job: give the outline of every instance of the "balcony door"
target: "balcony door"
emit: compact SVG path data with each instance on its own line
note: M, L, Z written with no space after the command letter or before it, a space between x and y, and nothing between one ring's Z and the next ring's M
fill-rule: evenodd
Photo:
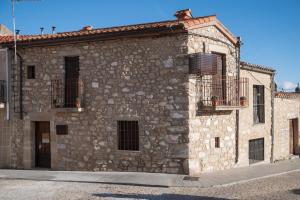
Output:
M224 54L214 52L212 53L215 57L214 62L215 68L215 75L217 76L214 76L212 81L213 87L213 96L214 96L218 97L219 101L219 102L221 105L225 105L227 104L226 95L226 55Z
M65 103L65 107L68 108L75 108L76 106L77 99L79 95L78 96L79 82L79 57L77 56L73 57L65 57Z

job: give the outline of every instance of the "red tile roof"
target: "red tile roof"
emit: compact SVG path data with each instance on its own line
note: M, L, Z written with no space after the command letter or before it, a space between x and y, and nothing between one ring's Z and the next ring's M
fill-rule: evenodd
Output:
M275 98L279 98L292 99L299 99L300 101L300 95L299 93L289 92L276 92L275 94Z
M122 33L127 35L134 34L143 34L147 32L147 31L151 31L156 33L160 33L160 31L174 32L176 30L183 31L187 31L188 29L192 29L205 24L212 23L218 28L234 43L236 43L236 38L217 20L215 15L208 16L188 19L183 21L174 20L170 21L166 21L151 23L139 24L123 26L114 27L106 28L101 28L89 30L82 30L69 32L65 32L53 34L35 35L19 35L17 40L19 44L29 43L37 41L52 41L71 38L77 38L89 36L99 36L108 34L112 34L117 35ZM14 39L13 36L0 36L0 44L7 44L12 43Z
M241 61L240 64L241 64L241 68L243 69L263 71L269 73L275 73L276 71L276 70L270 67L262 66L263 65L252 64L247 62Z

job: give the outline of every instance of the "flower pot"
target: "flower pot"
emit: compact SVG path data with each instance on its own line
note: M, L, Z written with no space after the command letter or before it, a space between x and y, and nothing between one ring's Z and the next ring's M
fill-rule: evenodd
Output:
M212 100L212 106L216 107L217 106L219 105L219 101L217 100Z
M241 97L240 100L240 106L244 107L247 106L247 98L243 97Z
M81 108L81 102L79 98L77 98L76 101L76 106L78 109Z

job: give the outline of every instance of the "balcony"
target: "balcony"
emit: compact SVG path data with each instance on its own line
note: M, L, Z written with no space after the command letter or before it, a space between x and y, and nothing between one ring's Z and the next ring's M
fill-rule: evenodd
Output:
M84 105L84 85L82 80L76 79L72 79L64 80L58 79L56 80L52 80L51 83L51 100L52 108L54 108L58 110L67 111L67 110L72 111L76 111L80 112L83 111Z
M242 108L248 106L249 98L249 82L248 78L242 78L238 79L237 77L228 76L210 75L205 75L197 78L197 92L200 98L199 97L198 110L212 110L221 111L232 110Z
M2 80L0 80L0 105L2 102L2 104L6 102L6 81Z

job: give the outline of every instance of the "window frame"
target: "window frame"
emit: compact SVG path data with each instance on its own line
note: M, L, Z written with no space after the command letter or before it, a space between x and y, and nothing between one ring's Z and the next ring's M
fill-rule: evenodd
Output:
M118 120L117 123L117 147L118 151L124 151L129 152L127 151L135 152L139 152L140 150L140 125L138 120ZM132 132L127 132L127 131L131 131Z
M253 85L253 123L256 124L264 124L265 122L265 86L263 85ZM260 94L260 96L257 95Z

